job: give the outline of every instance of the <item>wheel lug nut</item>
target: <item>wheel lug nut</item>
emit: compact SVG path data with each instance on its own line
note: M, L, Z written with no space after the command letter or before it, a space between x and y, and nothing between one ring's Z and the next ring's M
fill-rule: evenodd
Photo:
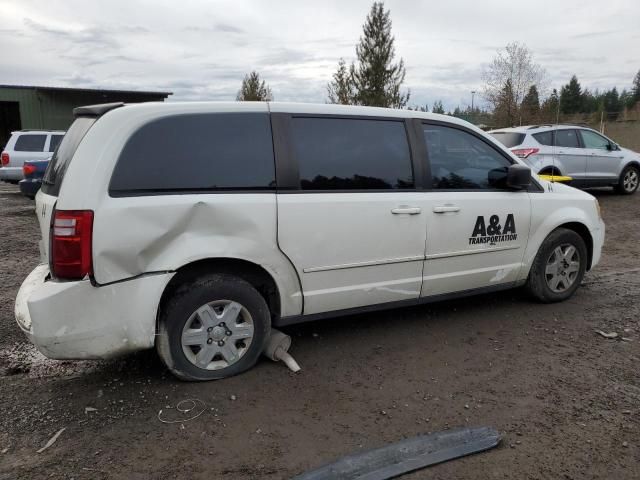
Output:
M218 342L218 346L222 346L220 347L224 346L225 342L221 340Z
M226 326L225 322L221 322L219 325L219 326L224 327Z
M213 329L213 327L208 327L207 330L207 332L211 332Z
M232 334L232 332L230 331L226 331L226 335L229 336L233 335Z
M213 343L213 339L209 338L207 340L207 344L211 344Z

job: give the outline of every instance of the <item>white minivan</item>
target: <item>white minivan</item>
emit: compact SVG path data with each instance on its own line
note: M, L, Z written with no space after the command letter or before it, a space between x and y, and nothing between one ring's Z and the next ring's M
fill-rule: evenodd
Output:
M52 159L37 197L36 213L40 223L42 262L23 283L16 300L17 323L42 353L57 360L105 358L155 346L168 368L181 379L198 380L222 378L246 370L256 362L273 327L363 311L411 305L526 285L533 296L543 302L563 301L576 291L585 272L598 263L605 234L596 198L577 189L540 180L503 145L470 124L456 118L413 111L349 106L237 102L229 103L176 103L112 104L77 108L76 118Z

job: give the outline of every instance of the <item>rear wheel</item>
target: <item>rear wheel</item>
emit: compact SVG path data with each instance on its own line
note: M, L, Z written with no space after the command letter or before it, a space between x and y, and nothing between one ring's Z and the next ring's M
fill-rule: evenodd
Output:
M634 165L630 165L624 168L620 176L618 185L616 187L617 193L626 194L633 194L638 188L640 184L640 169Z
M270 333L270 313L264 298L251 284L237 277L221 274L213 274L201 277L178 288L165 303L161 310L157 349L160 357L172 373L182 380L200 381L224 378L240 373L252 367L256 362Z
M585 273L588 259L586 245L581 236L571 230L560 228L551 233L542 244L534 260L527 282L526 288L535 298L542 302L547 303L562 301L572 296L580 284Z

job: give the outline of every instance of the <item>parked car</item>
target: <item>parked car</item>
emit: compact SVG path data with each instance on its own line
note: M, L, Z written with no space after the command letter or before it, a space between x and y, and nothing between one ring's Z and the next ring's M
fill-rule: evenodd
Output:
M179 378L190 380L217 379L242 372L255 364L273 327L357 312L424 303L523 286L542 303L568 299L578 287L585 272L599 263L605 230L596 198L580 190L539 180L524 163L493 138L461 119L415 111L347 106L255 102L175 104L102 105L75 109L76 119L52 159L35 202L42 236L42 263L25 280L16 298L16 322L42 353L56 359L104 358L155 346L167 367ZM403 328L399 321L389 328Z
M23 167L23 180L19 180L19 186L22 194L33 200L41 187L42 179L50 160L50 159L39 161L25 161Z
M34 130L22 130L13 132L8 142L0 155L0 180L11 183L17 183L23 179L23 165L25 161L45 160L50 157L62 139L65 133L64 131Z
M632 194L637 190L640 183L640 154L620 146L610 139L596 131L586 127L571 125L535 125L495 130L488 132L525 161L538 174L571 177L571 185L583 188L592 187L613 186L620 194Z

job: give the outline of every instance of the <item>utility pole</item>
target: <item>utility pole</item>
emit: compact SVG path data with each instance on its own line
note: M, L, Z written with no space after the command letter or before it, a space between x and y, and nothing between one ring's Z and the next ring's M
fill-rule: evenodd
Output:
M471 107L471 118L473 124L473 119L475 115L474 114L474 98L476 91L474 90L475 91L471 91L472 98Z

